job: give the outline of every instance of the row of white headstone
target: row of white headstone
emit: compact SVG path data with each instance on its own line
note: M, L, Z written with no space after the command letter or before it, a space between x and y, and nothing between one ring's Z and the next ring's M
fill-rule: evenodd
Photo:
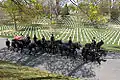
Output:
M75 41L79 42L77 41L84 42L82 41L87 42L91 42L92 38L95 37L96 37L96 41L98 41L102 40L107 44L116 44L117 42L117 45L120 45L120 34L119 30L109 30L102 33L100 33L97 31L93 29L83 28L77 28L73 29L65 28L60 29L62 30L58 30L61 32L57 32L59 33L55 36L56 39L69 40L69 36L70 38L71 36L73 41ZM42 35L45 36L46 39L50 39L51 33L52 32L49 32L42 30L42 27L35 31L33 30L32 32L32 25L30 28L19 26L20 29L21 27L25 29L25 31L21 31L12 33L13 32L9 33L7 33L3 34L5 33L0 33L1 36L1 34L3 35L10 36L21 35L21 34L25 35L29 34L33 39L35 33L38 38L42 38ZM0 30L4 30L11 29L13 28L9 26L2 26L1 28L0 26Z

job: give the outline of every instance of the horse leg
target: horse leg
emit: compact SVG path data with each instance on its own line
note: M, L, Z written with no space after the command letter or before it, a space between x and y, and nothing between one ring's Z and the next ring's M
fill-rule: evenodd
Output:
M23 52L23 47L22 46L20 54L21 53Z
M55 50L56 51L54 46L53 50L53 54L55 54Z
M86 61L87 59L85 55L83 55L83 61Z
M35 53L37 53L37 50L35 46L34 50L35 48Z
M10 50L10 46L8 46L8 50Z
M88 60L87 54L85 54L83 59L84 59L85 62L89 61Z
M67 56L67 59L70 53L70 51L65 51Z
M47 52L47 48L45 47L43 47L43 53Z
M9 46L7 46L8 51L9 50Z
M54 50L55 48L54 52L57 53L58 51L58 49L55 45Z
M101 59L101 61L106 62L108 60Z
M76 59L77 53L77 51L75 49L73 52L74 59Z
M29 48L29 53L28 54L30 55L32 51L32 48Z
M49 51L46 52L51 53L51 50L48 46L47 50Z
M63 56L63 50L61 48L60 51L61 56Z
M53 49L53 54L55 54L56 50L55 46Z
M94 55L90 55L92 56L92 61L91 59L92 63L95 59Z
M32 50L29 50L29 55L31 55Z
M10 51L14 51L12 45Z
M15 47L12 47L12 51L15 52Z
M34 56L36 56L37 51L36 47L34 48L35 52Z
M97 63L98 61L99 65L101 65L101 61L98 57L97 59Z
M19 47L18 46L16 52L20 51L19 50Z
M44 47L42 47L41 50L42 53L46 52L44 51Z

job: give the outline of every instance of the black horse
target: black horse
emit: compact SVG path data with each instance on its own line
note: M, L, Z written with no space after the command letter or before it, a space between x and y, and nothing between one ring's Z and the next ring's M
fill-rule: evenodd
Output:
M17 53L20 49L20 53L22 53L23 52L24 44L22 40L15 40L15 42L17 46Z
M91 45L91 43L89 43L85 44L85 48L84 46L82 50L83 61L86 61L87 63L88 60L94 62L92 61L97 61L100 65L101 63L101 61L107 61L103 59L101 59L102 56L106 56L106 52L100 48L104 43L102 40L96 44L95 48L94 49ZM91 49L91 47L92 47L92 48Z
M37 48L36 50L37 44L33 41L28 45L29 53L30 55L34 48L35 53L37 52ZM31 54L34 55L35 55L35 54Z
M17 53L20 49L21 54L23 52L24 44L21 40L19 40L13 39L11 43L11 50L13 51L17 51Z
M63 43L59 45L59 48L61 55L64 55L64 53L68 56L66 57L70 56L74 57L75 59L75 57L77 54L77 53L76 49L80 49L81 45L78 44L80 43L73 43L70 45L67 43Z
M16 47L17 49L17 43L16 45L15 39L12 39L11 46L11 50L14 51L15 51Z

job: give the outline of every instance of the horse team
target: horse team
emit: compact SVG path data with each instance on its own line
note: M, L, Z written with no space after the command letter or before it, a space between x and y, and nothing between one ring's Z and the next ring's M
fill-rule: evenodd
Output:
M81 50L81 54L83 61L87 62L90 61L97 61L100 65L101 63L101 61L107 61L101 58L104 56L106 56L106 54L105 50L101 49L101 46L105 43L101 40L100 42L96 43L95 38L94 36L93 39L91 43L86 43L84 47L82 49L82 45L78 42L73 43L71 37L70 37L68 42L66 43L61 40L55 40L53 33L50 38L50 40L46 40L44 36L43 35L41 40L39 40L36 36L35 34L32 40L29 35L27 35L20 40L14 39L13 38L10 42L7 38L6 42L6 46L7 46L9 50L17 52L20 51L20 53L23 53L23 51L26 53L24 54L35 55L39 52L41 52L41 54L46 53L60 54L61 56L65 56L63 55L67 56L67 58L70 56L74 58L75 59L77 58L75 57L79 55L78 54L77 50ZM26 49L27 50L26 52L24 51Z

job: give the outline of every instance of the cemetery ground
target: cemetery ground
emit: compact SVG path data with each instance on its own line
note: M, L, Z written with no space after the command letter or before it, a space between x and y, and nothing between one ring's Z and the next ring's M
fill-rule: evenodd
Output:
M75 42L80 42L83 46L86 42L87 43L91 42L92 38L95 37L97 42L100 42L98 41L103 40L105 44L102 47L107 50L118 52L120 51L120 28L112 28L114 27L108 28L94 28L90 26L90 27L81 26L79 27L59 27L54 29L54 26L51 32L51 30L50 30L48 25L46 26L34 26L36 27L32 26L18 26L18 31L16 31L14 30L14 26L1 26L0 29L0 36L9 38L13 38L16 35L21 35L21 34L25 36L25 35L29 34L32 39L34 35L35 34L39 40L40 39L42 38L42 35L45 36L46 39L49 40L52 33L55 35L55 39L58 40L64 40L62 41L66 42L68 41L70 36L72 37L72 41Z
M27 66L35 68L39 68L41 71L48 71L49 72L45 74L48 76L47 74L51 72L57 74L61 74L67 76L71 76L75 78L79 78L81 80L119 80L120 78L118 74L120 74L119 71L120 64L119 66L120 58L120 54L119 56L120 50L120 28L107 27L107 28L103 26L100 26L100 28L93 28L93 26L84 26L80 24L76 24L75 20L72 16L73 20L74 21L68 20L64 20L63 22L67 23L55 27L52 25L53 30L48 29L51 27L49 24L50 21L47 21L45 18L43 22L40 21L40 23L44 23L41 25L42 24L36 25L18 25L18 31L16 31L14 30L14 26L8 25L6 25L0 26L0 36L5 38L1 38L0 41L1 46L0 47L1 48L0 53L0 60L5 61L10 61L10 62L19 64L25 66ZM95 63L87 63L85 64L83 63L78 55L77 60L74 60L72 57L66 58L66 56L60 57L60 55L59 54L55 55L44 53L45 54L37 53L36 52L37 56L30 56L23 53L24 54L13 52L9 52L11 51L6 50L5 45L5 39L8 38L11 40L15 35L21 35L21 34L25 36L25 35L29 34L32 39L35 33L39 40L40 38L41 40L43 34L47 40L49 40L52 33L54 34L56 40L62 39L66 43L71 35L73 42L79 42L84 46L85 43L87 43L91 42L92 38L95 37L97 42L101 40L105 41L104 42L103 48L110 51L109 55L107 57L106 56L107 62L104 63L104 62L100 65L99 65ZM32 69L27 72L27 73L32 75L28 76L27 77L28 78L32 78L36 77L41 76L41 73L43 72L40 72L40 76L37 72L35 73L28 73L35 69ZM14 74L13 73L10 72L15 70L17 69L12 69L7 67L9 69L7 70L10 74ZM19 70L17 70L18 72L14 72L20 74L22 77L23 78L26 78L24 75L28 75L24 73L24 74L19 73ZM18 77L18 78L22 79L19 77L16 74L12 76L14 78ZM63 78L61 80L69 80L65 78L63 79ZM5 73L6 71L6 67L4 67ZM42 79L45 80L47 80L46 78ZM56 78L53 80L57 80ZM53 79L47 79L50 80L51 80ZM45 24L45 23L49 23L47 24ZM79 50L78 53L80 53ZM7 75L6 73L5 77ZM2 67L1 70L3 67L2 65Z
M19 31L14 31L13 28L15 27L11 26L2 26L0 30L1 30L0 35L3 37L8 37L11 39L16 35L21 35L21 33L24 35L29 34L31 37L32 38L35 33L40 40L43 34L47 40L50 38L51 33L54 33L56 41L57 39L61 39L66 42L67 42L70 36L71 36L73 41L75 42L79 42L84 45L84 44L92 41L90 40L94 37L92 36L96 37L96 41L98 42L98 41L102 40L106 43L102 46L104 49L111 51L110 52L106 58L107 60L107 62L101 64L100 66L95 63L90 63L84 64L79 57L75 60L72 58L68 58L68 59L64 56L65 57L60 57L58 53L58 55L54 55L45 53L46 54L37 53L37 56L31 56L24 54L17 53L8 51L2 46L1 48L0 59L4 61L9 61L13 63L16 63L21 65L28 66L41 69L42 70L46 70L53 73L62 74L67 76L68 75L73 76L71 77L79 78L83 80L85 79L92 80L119 80L120 78L118 74L119 74L119 70L120 64L119 66L120 58L119 52L120 50L120 29L118 28L102 28L98 29L94 28L77 28L79 27L73 28L62 28L54 29L54 31L53 32L49 31L49 29L45 27L33 27L19 26ZM5 42L3 41L1 44L2 44Z
M88 0L90 1L84 0L0 0L0 80L120 80L120 22L120 0ZM5 46L8 41L8 48L9 46L9 39L11 43L10 50ZM39 40L36 40L36 36L37 38ZM71 41L68 39L72 39Z

